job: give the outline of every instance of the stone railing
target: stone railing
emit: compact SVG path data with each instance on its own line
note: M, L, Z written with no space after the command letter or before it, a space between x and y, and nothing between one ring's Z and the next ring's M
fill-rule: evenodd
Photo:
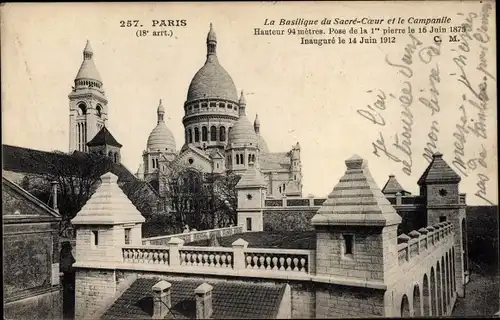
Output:
M251 270L256 270L260 271L267 270L275 271L300 272L310 274L314 269L310 267L314 264L314 257L311 250L284 250L257 248L251 248L244 250L245 262L245 268Z
M139 263L150 264L169 265L169 247L151 246L126 246L122 248L123 262L128 263Z
M160 236L148 238L143 238L142 241L143 245L167 245L172 238L178 238L182 240L186 243L202 240L207 240L212 238L213 236L222 237L230 236L235 234L243 232L243 226L235 226L224 228L214 229L198 231L192 231L187 233L183 233L170 235Z
M326 198L312 198L314 197L306 198L288 198L284 197L281 199L266 199L264 203L264 208L275 208L279 207L282 208L287 207L285 208L304 207L318 207L322 205Z
M315 251L311 250L247 248L248 243L242 239L235 240L231 247L213 247L183 246L183 240L173 237L166 246L152 245L135 246L129 245L122 247L122 261L125 265L132 266L158 265L159 270L167 271L171 268L177 267L182 268L182 272L210 273L210 269L216 272L247 272L250 276L252 271L267 272L272 274L291 275L310 275L315 273Z
M404 234L398 236L398 258L399 266L411 261L415 257L420 255L425 252L430 252L440 245L440 242L446 239L453 234L453 228L451 222L442 222L432 226L422 228L417 231L415 230L411 231L408 235Z

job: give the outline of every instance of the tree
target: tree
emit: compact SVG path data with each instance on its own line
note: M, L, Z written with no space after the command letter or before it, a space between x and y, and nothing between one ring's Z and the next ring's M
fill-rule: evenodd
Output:
M173 217L176 228L180 232L185 225L201 230L225 227L236 224L237 193L235 188L236 184L239 180L239 176L232 174L222 174L204 173L198 168L188 167L178 163L171 162L167 165L165 170L159 173L160 194L165 201L165 206L170 209Z
M58 208L62 218L60 226L60 235L72 238L73 234L66 233L72 229L70 221L81 209L96 190L100 183L100 176L109 171L123 171L109 158L98 154L74 153L70 155L56 151L43 155L47 158L35 160L45 167L44 174L27 174L21 183L23 188L45 203L49 202L52 196L51 185L53 181L57 182L58 192ZM157 200L148 192L146 183L133 178L119 181L120 187L141 212L152 213L155 208Z

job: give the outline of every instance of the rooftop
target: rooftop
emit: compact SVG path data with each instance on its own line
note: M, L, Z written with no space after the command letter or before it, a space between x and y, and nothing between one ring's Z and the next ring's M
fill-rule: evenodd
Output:
M101 319L151 319L153 314L153 297L152 287L162 279L171 283L171 312L164 318L171 319L196 319L195 289L205 281L201 280L180 279L158 278L142 278L136 280L114 303L104 314ZM252 319L261 318L268 319L276 317L285 289L285 285L272 285L235 282L208 282L213 288L213 313L211 319L225 319L248 318Z

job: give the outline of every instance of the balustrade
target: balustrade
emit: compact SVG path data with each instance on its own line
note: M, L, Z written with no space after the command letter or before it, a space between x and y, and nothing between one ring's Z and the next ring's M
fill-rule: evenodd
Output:
M232 248L215 247L191 247L187 246L179 249L180 259L180 266L197 267L220 268L233 268L233 255Z
M278 271L293 272L310 273L309 267L310 257L310 250L287 250L265 249L260 249L253 248L244 250L245 264L245 268L252 270L259 270Z
M122 248L122 252L123 262L128 263L137 263L154 264L158 264L169 265L169 249L164 247L142 246L127 246Z

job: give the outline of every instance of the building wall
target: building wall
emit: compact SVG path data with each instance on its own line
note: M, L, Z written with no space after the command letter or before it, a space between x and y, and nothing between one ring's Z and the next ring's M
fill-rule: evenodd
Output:
M79 269L77 270L75 282L75 319L83 319L93 316L96 311L105 308L110 302L110 298L114 298L117 287L115 271L111 270Z
M12 302L4 304L4 313L5 319L38 319L42 320L51 319L62 319L62 306L61 293L59 287L52 289L50 289L46 292L36 295L30 296L26 298Z
M384 291L365 288L359 288L342 286L330 285L316 285L316 318L345 318L368 317L377 317L384 316Z
M61 318L62 310L59 275L59 250L58 219L50 216L45 210L22 196L7 185L3 184L3 206L2 210L3 222L3 265L4 289L3 294L7 318L26 319L56 319Z

